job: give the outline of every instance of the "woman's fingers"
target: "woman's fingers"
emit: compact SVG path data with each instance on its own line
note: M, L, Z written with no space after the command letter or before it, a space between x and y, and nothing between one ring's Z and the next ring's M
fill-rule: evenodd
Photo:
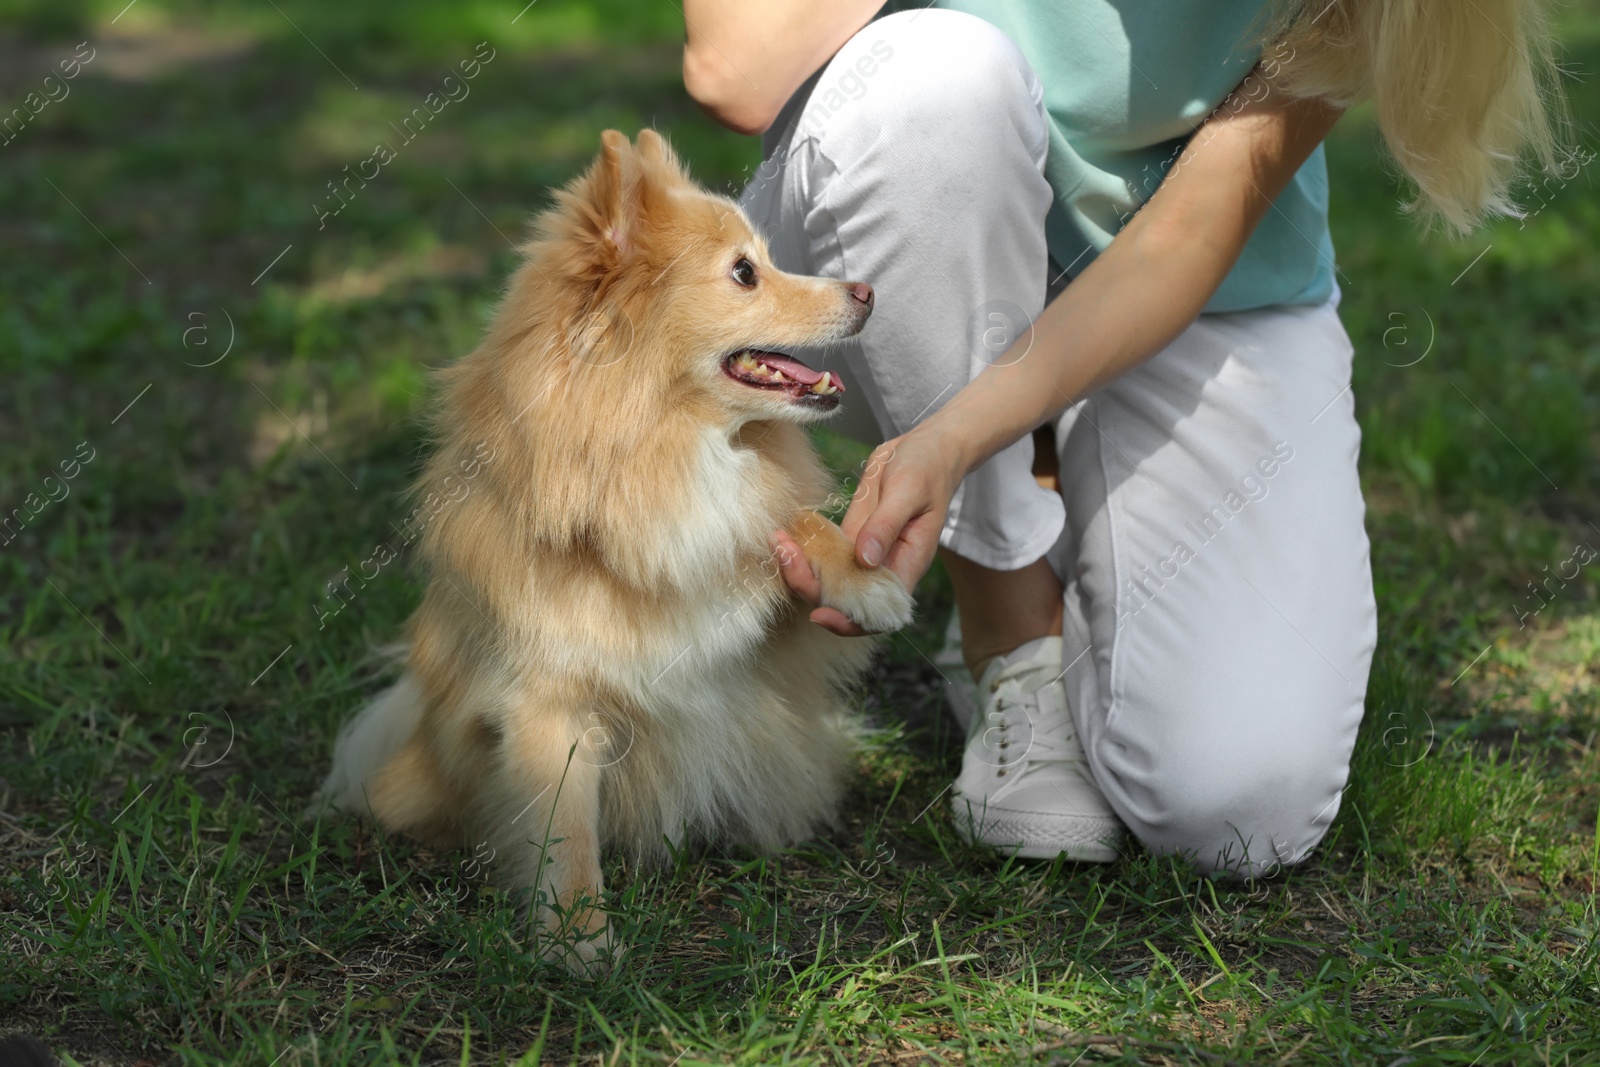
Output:
M803 553L786 530L775 530L770 539L780 569L780 573L791 590L810 606L815 607L821 603L821 588L820 581Z
M818 607L810 613L809 620L841 636L863 636L868 633L838 610L830 607Z
M932 563L957 475L938 442L912 432L881 445L870 458L842 529L856 541L858 559L866 566L886 565L911 590Z
M857 542L859 559L860 543L857 534L861 525L876 508L880 483L885 468L895 454L898 438L881 445L873 451L865 467L846 514L840 525L843 532Z
M941 506L937 511L929 510L916 515L903 526L896 541L892 544L883 561L883 566L895 574L907 590L915 590L917 584L930 567L937 552L940 534L944 524L945 512Z
M924 430L903 435L879 446L871 455L840 529L854 541L858 562L867 567L885 566L907 590L913 590L935 556L951 496L963 472L951 443L939 434ZM849 637L866 632L834 608L821 606L821 583L793 539L784 531L775 531L772 541L783 577L791 589L814 609L809 618L833 632Z
M805 603L813 608L809 616L810 620L841 636L861 636L867 633L839 610L821 605L821 588L820 581L810 563L786 530L775 530L770 539L781 574L789 588Z

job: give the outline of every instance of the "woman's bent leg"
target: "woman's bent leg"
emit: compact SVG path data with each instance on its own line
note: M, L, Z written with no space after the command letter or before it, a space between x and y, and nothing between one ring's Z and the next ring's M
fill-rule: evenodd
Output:
M1201 318L1161 354L1063 414L1057 428L1069 528L1050 557L1067 585L1064 620L1067 689L1095 778L1126 826L1152 850L1188 855L1203 870L1256 875L1299 861L1321 840L1338 810L1364 701L1377 624L1357 467L1359 436L1349 384L1351 349L1332 302L1317 308L1280 308Z
M840 424L860 436L901 434L933 412L1006 349L1043 307L1047 265L1043 220L1053 198L1042 172L1048 140L1040 86L1019 51L999 29L969 14L933 9L893 14L868 24L790 103L767 138L769 157L749 183L741 202L782 268L872 283L878 296L874 315L857 341L835 352L807 353L806 359L842 372L847 390ZM1060 500L1031 478L1032 441L1024 438L968 477L957 492L941 544L990 569L1011 570L1038 560L1057 538L1063 518ZM873 418L862 426L863 403Z

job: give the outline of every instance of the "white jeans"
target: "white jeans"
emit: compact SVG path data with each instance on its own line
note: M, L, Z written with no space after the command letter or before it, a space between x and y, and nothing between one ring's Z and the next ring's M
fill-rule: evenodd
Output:
M1078 729L1097 782L1128 828L1153 851L1186 853L1200 868L1255 875L1300 860L1321 840L1337 811L1363 706L1377 626L1357 464L1359 433L1349 386L1352 349L1336 313L1337 293L1329 304L1202 316L1160 354L1066 411L1056 424L1062 494L1041 490L1031 475L1032 442L1025 438L970 475L957 491L941 541L949 550L994 569L1014 569L1046 556L1065 584L1066 681ZM766 140L767 158L742 200L783 268L872 283L877 311L856 343L806 358L841 371L849 392L835 427L871 443L908 430L1000 355L1046 303L1049 264L1042 223L1053 196L1041 173L1047 145L1040 84L1003 32L970 15L926 8L885 17L866 26L791 100Z

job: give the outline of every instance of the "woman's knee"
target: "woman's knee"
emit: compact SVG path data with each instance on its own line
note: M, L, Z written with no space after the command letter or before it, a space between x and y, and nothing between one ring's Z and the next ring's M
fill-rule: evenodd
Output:
M1321 744L1293 744L1286 741L1267 750L1236 738L1218 737L1214 743L1170 746L1134 761L1097 760L1106 793L1132 834L1154 853L1181 855L1203 872L1248 877L1266 876L1303 860L1322 840L1336 815L1348 772L1350 749L1343 739L1326 738Z
M914 141L916 133L926 134L946 157L969 156L989 137L1022 135L1042 150L1047 136L1039 84L1017 46L998 27L967 13L938 9L922 9L893 14L868 24L840 49L822 74L797 119L800 131L834 139L883 144L886 131Z

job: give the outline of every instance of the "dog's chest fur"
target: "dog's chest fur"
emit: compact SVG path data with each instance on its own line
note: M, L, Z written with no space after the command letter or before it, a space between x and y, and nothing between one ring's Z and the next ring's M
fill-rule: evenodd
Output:
M753 447L708 433L700 449L686 504L663 539L664 563L673 573L676 605L663 616L669 623L651 644L653 652L629 670L632 691L649 707L693 705L702 708L722 690L744 691L781 615L794 611L768 541L771 532L785 525L808 496L819 495L822 475L803 433L797 431ZM770 445L795 447L798 454L778 463Z

